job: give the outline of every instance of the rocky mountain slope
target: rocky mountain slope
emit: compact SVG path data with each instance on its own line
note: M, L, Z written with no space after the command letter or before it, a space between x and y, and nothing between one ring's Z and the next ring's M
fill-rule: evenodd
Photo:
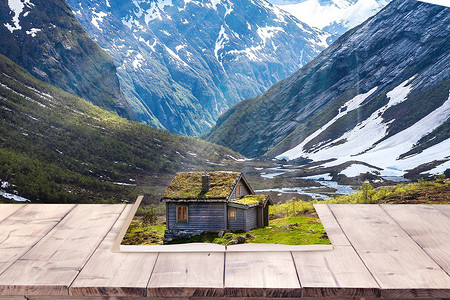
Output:
M415 169L416 173L435 173L449 168L450 130L450 47L450 8L411 0L395 0L375 16L356 28L346 33L310 63L288 78L276 84L260 97L243 101L226 112L218 121L216 126L205 135L206 139L229 147L247 156L253 157L264 155L290 160L300 158L329 166L345 164L350 168L344 172L351 177L366 171L383 175L403 175L405 171ZM348 165L354 161L356 165Z
M134 119L134 114L125 100L121 92L114 64L109 55L100 48L88 35L83 29L64 0L10 0L0 2L0 53L6 56L27 70L39 79L61 88L66 91L85 98L95 104L116 112L127 118Z
M327 34L300 22L287 13L273 6L265 0L182 0L178 1L160 0L109 0L105 1L83 0L67 0L75 15L92 38L111 55L118 68L118 74L122 88L139 121L183 135L197 135L208 130L225 110L243 99L256 96L281 79L285 78L313 58L326 47Z
M0 54L0 137L0 202L5 198L20 200L28 199L33 202L84 203L95 202L134 201L137 193L150 193L156 185L154 181L148 189L142 189L154 177L166 184L163 179L165 174L173 174L179 170L203 169L221 162L225 158L234 160L241 157L232 151L197 139L177 136L150 126L129 121L37 79L5 57Z
M295 17L311 26L321 29L326 32L330 33L329 41L333 41L350 29L360 24L386 6L392 0L268 0L273 4L295 16Z

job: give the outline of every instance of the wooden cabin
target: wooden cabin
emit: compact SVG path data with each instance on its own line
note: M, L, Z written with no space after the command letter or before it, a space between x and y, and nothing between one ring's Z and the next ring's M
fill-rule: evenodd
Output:
M268 205L273 203L268 195L256 195L248 182L241 172L179 172L171 181L162 199L166 204L166 224L165 241L170 241L176 238L188 237L206 232L218 232L222 230L239 231L247 231L268 225L269 221Z

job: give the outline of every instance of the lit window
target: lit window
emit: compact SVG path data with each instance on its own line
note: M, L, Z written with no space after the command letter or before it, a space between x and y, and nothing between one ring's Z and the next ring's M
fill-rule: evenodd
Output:
M177 222L188 222L188 206L186 205L177 205L176 210L176 216Z
M236 220L236 208L229 208L228 211L228 220Z
M241 194L241 185L237 185L236 192L236 197L238 197L239 198Z

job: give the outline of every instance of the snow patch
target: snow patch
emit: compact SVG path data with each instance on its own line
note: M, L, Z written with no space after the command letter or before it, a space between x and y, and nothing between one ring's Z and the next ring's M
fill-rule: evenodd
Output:
M344 116L351 111L359 108L364 101L377 90L376 86L366 93L357 95L353 98L340 107L336 116L323 126L312 134L307 137L304 141L292 149L287 151L280 155L275 158L280 159L284 159L288 160L297 158L301 156L305 156L308 155L304 149L305 145L318 136L339 119Z
M373 173L377 171L377 169L369 167L364 165L358 164L353 164L351 165L339 173L349 177L355 177L360 175L361 174L369 173Z
M269 26L265 26L267 27L261 27L257 29L257 33L262 40L265 45L268 38L269 39L273 37L277 32L283 31L283 28L279 27Z
M107 13L103 12L98 12L93 11L92 14L93 14L91 22L98 30L102 31L102 29L100 27L98 22L103 22L103 18L107 16Z
M215 42L215 46L214 53L217 60L222 64L222 59L219 59L219 52L220 50L224 49L225 45L229 40L229 38L227 34L225 32L225 27L222 25L217 38Z
M326 181L332 180L332 177L330 173L326 173L322 174L315 175L303 177L300 177L304 179L315 180L328 180Z
M12 21L13 25L12 27L9 23L4 23L4 26L12 33L16 30L21 30L20 22L19 18L22 13L25 6L30 7L35 5L30 2L30 0L8 0L8 5L13 15ZM26 15L23 16L26 17Z
M183 45L179 45L175 47L175 50L178 52L182 49L188 46L185 44L181 44Z
M144 19L147 26L149 22L155 19L163 20L162 19L162 14L160 13L164 12L164 10L166 6L173 6L172 0L161 0L159 1L151 2L150 8L145 11ZM139 5L137 5L139 8L140 9Z
M168 53L174 58L183 64L184 66L189 67L189 65L181 59L178 55L165 45L164 46L165 48Z
M135 58L132 64L134 69L136 70L137 69L142 67L142 64L145 60L143 56L141 55L143 54L138 53L135 57Z
M30 200L23 197L21 197L17 195L12 194L1 191L0 192L0 196L3 196L4 198L19 202L31 202Z
M35 37L37 32L41 31L41 29L36 28L32 28L28 31L26 31L26 32L27 35L31 35L31 37Z
M450 95L444 104L408 128L386 139L372 147L364 153L353 155L350 148L339 145L325 150L319 151L320 155L312 155L311 158L315 160L322 160L323 157L328 155L328 158L338 158L334 161L324 164L324 167L335 166L347 161L354 160L365 162L384 169L380 172L382 176L403 176L406 170L412 169L422 164L431 162L437 160L445 160L449 158L450 138L424 150L417 154L401 159L397 157L410 150L422 137L431 132L446 121L450 115ZM353 146L366 143L365 147L374 142L370 137L379 135L375 132L368 131L363 137L358 140L354 140ZM368 123L367 127L371 127Z
M9 182L0 180L0 187L4 189L5 189L11 186Z
M447 100L439 107L409 127L388 138L384 139L388 132L389 126L383 119L384 112L389 108L405 101L412 88L413 77L396 87L387 94L389 100L387 104L377 110L368 118L359 123L352 129L339 138L316 146L314 152L309 152L302 148L306 143L302 143L296 147L284 153L276 158L296 158L301 156L317 161L336 159L322 165L328 167L336 166L349 161L361 161L382 169L380 172L381 176L403 176L405 172L420 165L438 160L449 160L450 138L424 150L417 154L405 158L399 159L400 155L409 151L422 137L431 132L446 121L450 115L450 93ZM354 99L346 103L347 111L362 105L363 99ZM323 131L321 128L306 139L307 143ZM435 172L443 171L442 167ZM343 113L341 107L339 114ZM338 140L342 143L335 144ZM346 172L354 171L351 169Z

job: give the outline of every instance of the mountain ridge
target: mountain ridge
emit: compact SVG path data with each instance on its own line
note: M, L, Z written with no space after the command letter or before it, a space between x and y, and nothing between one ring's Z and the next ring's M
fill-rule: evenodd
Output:
M337 161L328 165L361 158L363 163L363 153L374 153L379 145L386 145L385 140L392 141L392 137L403 132L438 109L442 109L437 128L431 127L430 133L423 127L420 132L425 136L434 132L427 140L439 135L441 142L448 142L447 114L444 108L449 92L449 68L450 50L445 45L450 42L448 36L449 8L408 0L394 0L376 15L361 25L346 33L310 63L286 79L271 87L265 94L238 105L220 119L217 126L204 135L205 139L227 146L247 156L253 157L265 155L291 159L300 157L319 161L325 158ZM358 153L344 147L352 142L358 144L357 133L368 132L364 125L373 127L377 135L361 136L360 145L365 140L372 141ZM404 155L414 147L425 149L423 141L416 145L404 144L405 149L395 146L400 153L396 152L392 166L404 164L399 174L414 166L395 159L398 155ZM433 157L445 163L447 159L444 152ZM421 137L414 137L412 143L416 143ZM413 151L417 157L425 156ZM389 166L381 166L384 170Z
M100 44L113 58L117 66L122 88L139 121L183 135L198 135L208 130L225 110L241 100L255 96L279 80L286 77L317 55L326 45L326 34L299 21L264 0L176 1L125 1L112 0L105 2L82 0L68 0L69 5L90 36Z
M74 16L67 4L62 0L35 0L31 1L3 1L0 5L0 19L4 21L0 26L0 36L2 40L0 47L0 53L9 58L43 81L50 83L67 91L85 98L93 103L115 112L130 119L136 119L122 93L116 73L116 68L111 58L93 41L89 37Z

